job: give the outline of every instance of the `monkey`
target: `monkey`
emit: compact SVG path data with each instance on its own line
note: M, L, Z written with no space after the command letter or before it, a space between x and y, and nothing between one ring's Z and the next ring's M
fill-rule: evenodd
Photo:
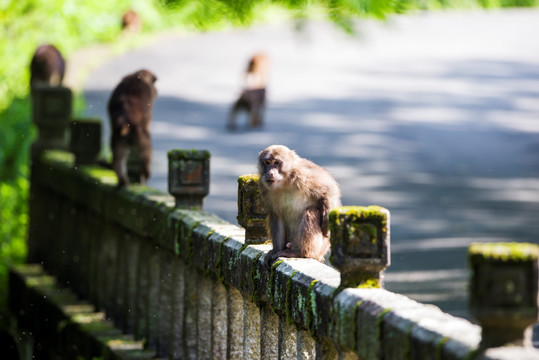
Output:
M125 12L122 17L122 31L130 33L139 33L141 30L142 26L142 22L140 17L137 12L131 9Z
M66 66L65 61L60 52L54 45L49 44L39 45L32 58L30 66L30 86L32 90L37 84L46 84L50 86L60 86L63 81Z
M258 159L258 171L260 176L259 187L268 212L268 230L271 235L273 247L265 257L265 265L269 268L278 257L300 257L313 258L323 263L330 249L328 215L331 210L341 205L341 194L340 189L336 181L328 171L308 160L301 157L284 145L272 145L260 152Z
M268 59L266 55L262 53L256 53L249 61L246 71L245 86L239 97L235 102L231 109L227 125L228 130L234 130L236 127L236 117L238 112L243 110L247 112L249 117L249 126L253 128L262 127L262 117L265 106L266 98L266 89L268 65Z
M150 71L143 69L124 77L111 94L107 107L110 121L111 133L111 139L110 143L113 156L112 167L118 178L118 187L126 186L130 184L127 174L127 160L129 153L132 149L137 149L141 159L141 183L145 183L150 176L150 164L152 153L150 133L150 125L152 118L153 104L158 92L154 85L157 80L156 76Z

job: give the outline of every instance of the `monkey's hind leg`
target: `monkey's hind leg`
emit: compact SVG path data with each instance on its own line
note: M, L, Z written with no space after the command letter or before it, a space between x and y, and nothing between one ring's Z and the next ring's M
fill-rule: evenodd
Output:
M129 145L123 142L117 142L112 146L113 157L112 168L116 174L118 178L118 188L130 185L130 182L127 175L127 160L130 150Z
M138 134L138 148L140 156L141 161L140 165L141 167L140 171L141 177L141 184L145 184L150 177L150 166L152 155L152 149L151 140L149 132L140 130Z
M303 217L298 228L298 238L300 242L300 246L299 247L292 242L291 247L292 249L297 248L301 254L301 257L313 258L323 263L325 255L329 252L330 246L329 239L322 234L321 224L323 215L321 211L318 207L312 207L305 210Z

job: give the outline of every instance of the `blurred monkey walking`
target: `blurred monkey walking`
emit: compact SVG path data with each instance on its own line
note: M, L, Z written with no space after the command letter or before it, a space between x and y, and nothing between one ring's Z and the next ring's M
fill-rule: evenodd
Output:
M268 65L268 59L266 55L262 53L257 53L249 61L246 73L245 86L240 96L233 106L230 113L227 125L228 129L232 130L236 129L236 118L239 111L247 111L249 120L249 127L254 128L262 126L263 122L263 114L265 106Z
M132 74L125 76L114 90L108 102L108 108L111 130L111 147L113 155L112 167L118 177L118 186L122 187L130 184L127 174L127 160L129 153L132 149L138 150L141 158L141 166L142 184L150 177L150 164L152 153L150 134L149 128L152 118L153 104L157 94L154 84L157 79L154 74L147 70L140 70Z

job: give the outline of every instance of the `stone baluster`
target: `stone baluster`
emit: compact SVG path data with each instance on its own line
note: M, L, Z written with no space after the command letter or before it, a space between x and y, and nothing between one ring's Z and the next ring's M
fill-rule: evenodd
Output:
M470 246L468 252L469 265L471 269L471 278L469 303L471 316L482 326L482 335L481 348L499 347L507 345L522 345L526 328L538 321L538 268L539 246L534 244L520 243L475 243Z
M259 244L268 241L270 238L268 234L266 223L267 211L260 193L258 185L259 175L243 175L238 178L238 214L237 218L239 225L245 229L245 239L247 244Z
M171 150L168 154L169 163L168 182L169 193L175 197L176 201L176 207L195 209L203 209L203 198L209 193L210 171L209 165L210 153L205 150Z
M68 146L66 134L68 123L71 117L72 107L72 94L70 89L63 87L52 87L44 85L37 85L33 91L33 121L37 126L39 133L38 138L32 146L32 157L36 156L44 150L53 149L57 149L66 150Z
M331 234L331 252L330 263L341 272L341 286L348 287L383 287L383 271L390 263L390 214L387 209L376 206L361 207L357 206L346 206L337 208L330 212L329 223Z
M72 119L70 126L71 131L70 146L70 151L75 154L75 161L76 165L80 165L95 164L99 153L101 149L101 120L97 118L91 119Z

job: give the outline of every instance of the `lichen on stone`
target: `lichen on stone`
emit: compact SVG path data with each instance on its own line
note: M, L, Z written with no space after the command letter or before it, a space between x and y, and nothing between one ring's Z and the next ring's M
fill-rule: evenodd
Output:
M174 160L205 160L210 158L211 156L210 152L206 150L188 149L189 150L179 149L173 149L168 152L168 157L169 161Z
M238 183L244 185L250 182L258 182L260 178L258 174L247 174L238 177Z
M528 243L506 242L501 242L499 243L473 243L469 246L468 253L469 260L472 265L480 263L484 261L515 262L532 261L539 259L539 245Z

